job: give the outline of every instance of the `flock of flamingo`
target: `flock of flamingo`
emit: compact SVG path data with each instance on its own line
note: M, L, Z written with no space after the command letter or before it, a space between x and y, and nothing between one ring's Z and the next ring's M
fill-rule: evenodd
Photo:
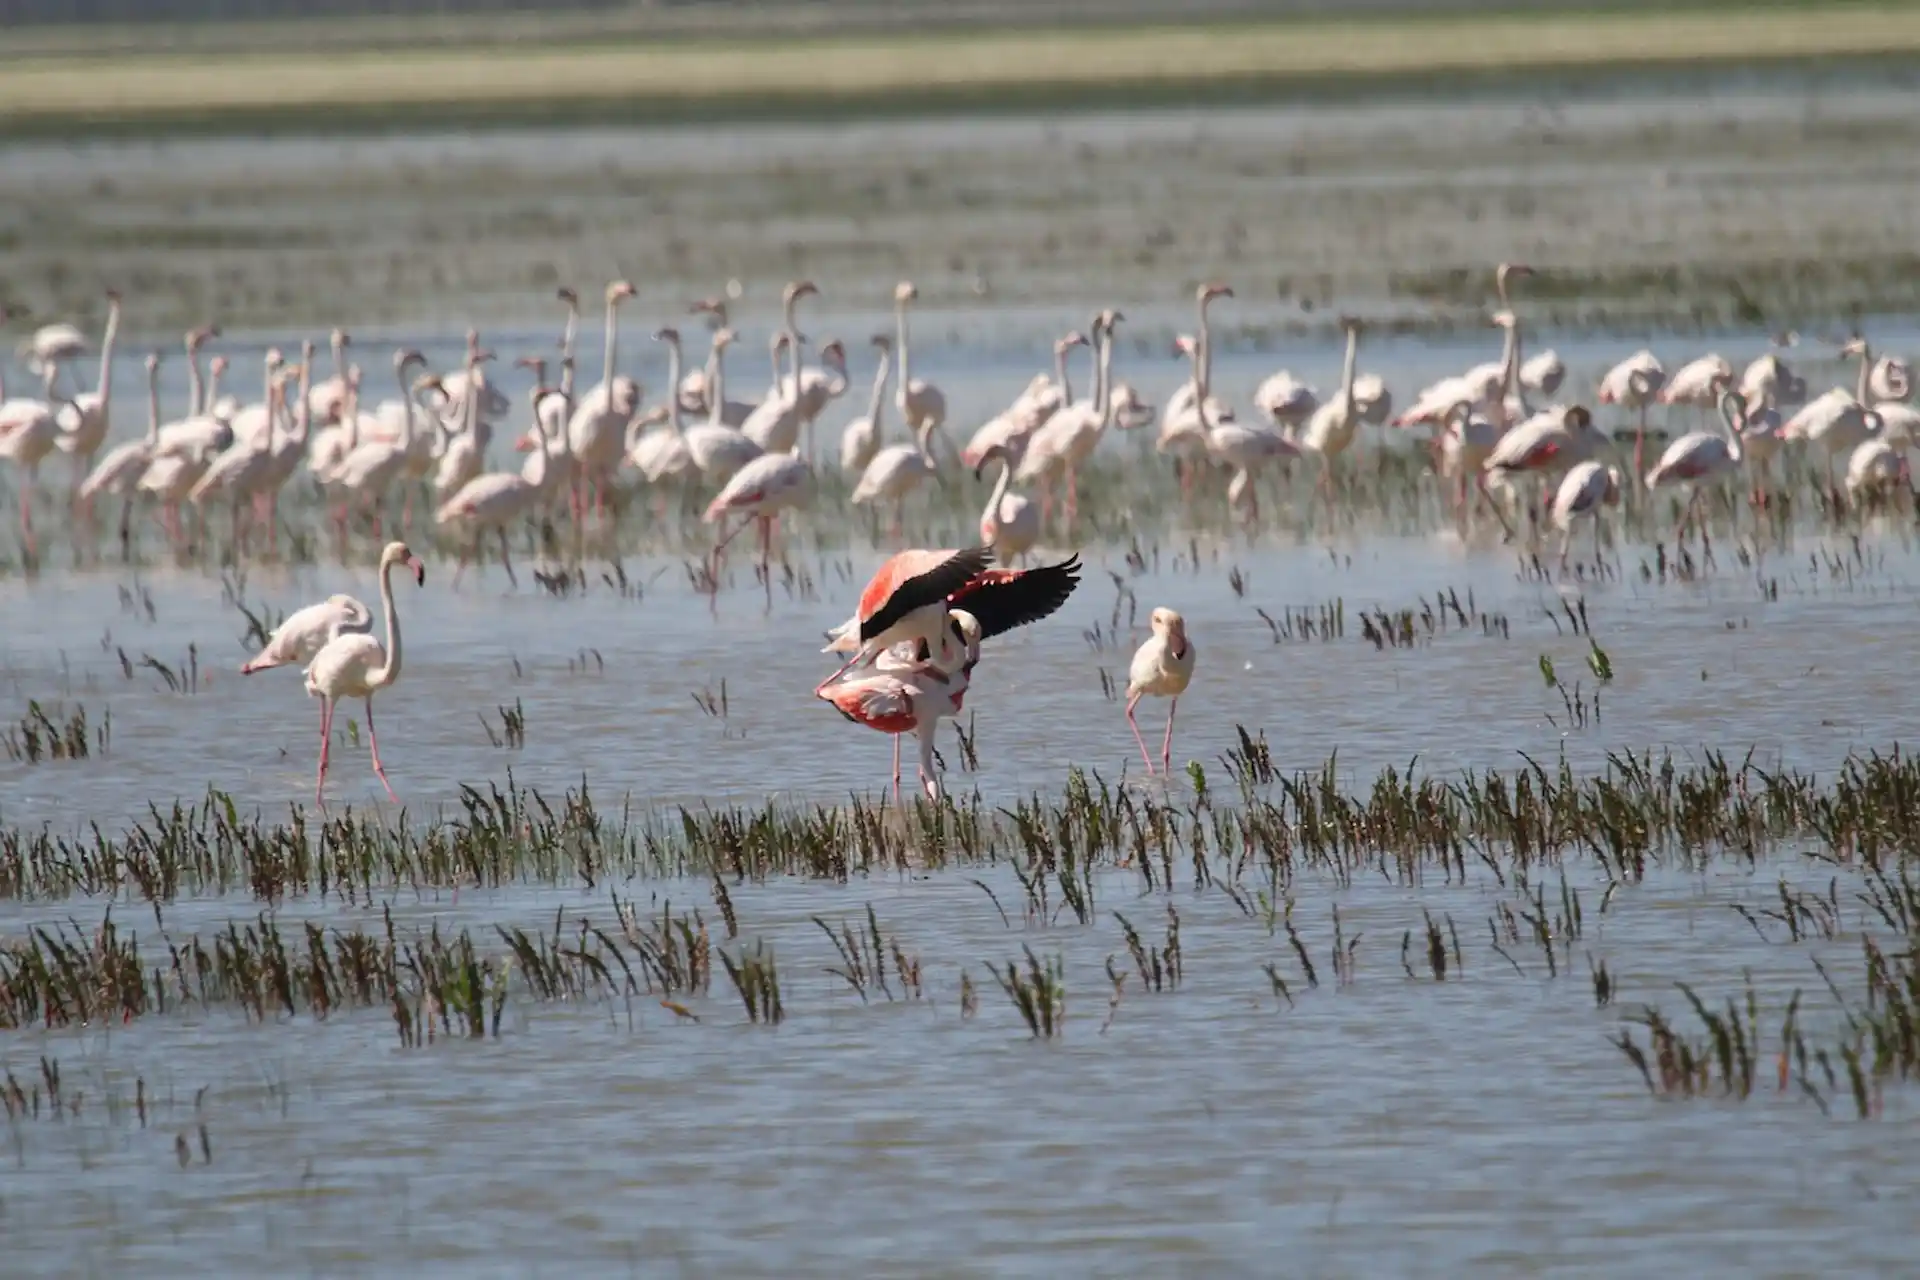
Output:
M184 418L161 421L158 353L147 355L147 433L110 448L112 367L122 302L109 293L96 389L60 392L61 377L92 345L74 325L43 325L20 345L43 397L0 399L0 456L23 469L21 531L32 548L32 500L39 464L56 452L72 458L74 515L89 530L96 499L119 496L123 547L136 501L154 499L170 539L184 538L182 512L228 503L237 555L261 520L273 545L277 496L303 467L330 498L341 539L356 516L379 528L397 494L407 523L418 482L435 492L434 521L467 533L455 583L492 529L510 578L507 526L563 500L576 522L603 510L623 466L650 484L710 485L715 559L745 528L757 527L764 575L778 519L815 499L813 424L849 384L843 345L826 342L817 367L806 366L795 307L819 290L808 280L787 285L770 347L772 386L757 403L729 397L723 359L735 337L724 300L694 303L714 324L704 366L685 371L677 329L654 332L668 354L669 394L646 410L640 383L619 371L619 309L636 295L626 280L606 287L601 381L575 389L579 298L567 289L556 380L540 356L517 449L530 455L517 470L487 470L493 429L513 408L486 376L493 356L470 331L461 367L434 373L418 350L394 352L395 396L366 411L347 333L331 333L331 376L317 378L314 343L303 342L297 362L269 349L256 403L221 393L224 356L199 364L213 327L185 335L191 398ZM894 737L893 791L900 792L900 737L916 735L922 788L937 800L932 732L960 709L986 640L1056 612L1078 585L1078 560L1018 569L1041 538L1060 488L1066 537L1077 515L1079 474L1108 430L1158 426L1157 443L1189 493L1209 465L1230 471L1226 500L1258 520L1257 476L1276 461L1316 454L1319 493L1332 508L1338 471L1362 424L1425 430L1457 520L1488 507L1511 539L1519 509L1560 529L1563 570L1575 522L1599 517L1627 484L1587 406L1552 399L1567 374L1554 352L1523 358L1522 327L1509 292L1531 269L1502 263L1494 273L1501 357L1424 388L1397 416L1385 380L1358 368L1363 323L1347 317L1341 384L1325 399L1286 371L1265 380L1252 396L1257 418L1244 420L1213 390L1211 308L1233 291L1213 282L1197 289L1197 331L1173 342L1191 374L1157 410L1112 374L1119 311L1107 308L1054 344L1054 362L958 451L977 476L1000 464L975 548L901 551L884 562L827 648L850 656L814 692L851 720ZM1788 440L1824 454L1830 488L1840 456L1853 493L1907 478L1906 452L1920 437L1909 366L1852 338L1841 351L1860 362L1857 384L1813 397L1776 350L1740 369L1712 354L1672 371L1644 350L1606 372L1596 400L1628 410L1634 486L1689 488L1674 538L1683 538L1707 485L1750 469L1752 503L1766 503L1765 469ZM332 717L341 697L365 702L373 768L391 797L371 718L373 694L399 678L402 653L391 571L403 565L424 585L424 566L404 542L389 542L378 563L386 642L374 637L372 611L341 594L289 615L243 672L302 662L322 716L317 797L324 795ZM879 354L866 412L843 429L839 459L856 504L890 504L897 534L912 491L942 470L932 442L947 426L946 395L912 372L908 313L918 291L907 281L894 289L895 333L871 339ZM1155 762L1134 716L1142 697L1170 699L1159 767L1170 770L1174 711L1194 672L1194 649L1180 615L1158 608L1130 671L1125 714L1150 774ZM1690 406L1720 422L1672 440L1650 468L1644 455L1653 405ZM1067 359L1080 346L1092 349L1091 394L1074 396ZM883 446L889 402L912 440ZM1038 504L1013 489L1038 484Z
M683 370L681 334L669 326L652 334L667 349L669 394L647 409L640 382L619 371L619 314L636 290L624 279L606 287L600 382L575 388L579 296L567 289L555 380L544 357L522 358L536 378L516 448L529 456L514 470L487 469L493 433L513 407L486 375L492 356L470 331L462 367L434 373L417 350L394 353L395 394L367 411L347 332L332 331L330 376L318 377L311 342L295 361L267 350L257 402L221 392L228 361L216 353L203 376L200 355L219 330L202 328L185 335L190 391L185 417L163 422L158 393L159 354L148 355L147 432L112 447L112 362L122 308L109 293L95 389L60 392L61 377L92 345L72 324L43 325L20 348L42 385L40 398L0 398L0 456L25 472L19 500L22 535L33 550L32 501L40 463L57 452L73 459L72 503L81 529L91 529L96 499L120 497L123 548L136 501L152 501L175 544L185 537L181 513L227 504L237 556L263 521L273 549L278 495L302 469L329 499L340 538L357 518L378 537L395 497L410 528L414 493L431 488L436 523L465 538L457 580L491 529L511 579L508 527L563 500L576 521L604 510L624 468L650 486L707 486L716 555L750 526L758 530L763 574L779 518L816 500L814 423L849 386L846 348L831 340L810 368L795 308L819 290L809 280L788 284L769 344L771 386L758 402L730 397L724 357L736 338L724 299L692 304L714 326L703 366ZM1555 400L1567 370L1551 350L1526 359L1511 289L1531 268L1503 263L1494 272L1502 355L1426 387L1397 415L1385 380L1358 368L1363 323L1343 318L1347 349L1339 388L1325 398L1285 370L1261 382L1244 419L1214 389L1211 308L1233 290L1211 282L1197 289L1197 331L1173 343L1192 373L1159 408L1113 377L1115 333L1125 316L1110 308L1054 343L1052 371L1040 373L957 452L977 476L1000 464L979 533L1004 564L1027 556L1053 519L1055 490L1064 489L1062 534L1071 542L1081 471L1108 431L1158 426L1156 449L1177 468L1185 493L1210 466L1227 470L1226 502L1258 521L1258 477L1271 465L1310 454L1319 459L1318 491L1332 508L1336 476L1363 423L1425 431L1457 521L1489 508L1510 539L1520 510L1560 528L1562 566L1574 525L1619 502L1624 476L1603 461L1615 445L1583 404ZM1754 503L1766 501L1764 476L1784 443L1798 440L1825 457L1829 486L1844 455L1846 489L1856 494L1906 478L1905 452L1920 435L1909 366L1853 338L1841 350L1861 363L1857 385L1813 397L1776 350L1738 370L1716 353L1669 371L1645 349L1605 373L1596 400L1631 413L1633 485L1690 487L1676 538L1683 537L1703 485L1750 470ZM894 291L895 332L872 337L878 356L866 413L843 428L838 464L852 480L851 502L891 507L896 535L913 491L943 470L933 440L947 431L947 396L912 370L908 313L919 291L904 281ZM1720 417L1720 428L1681 435L1647 468L1648 411L1655 405L1688 406ZM1076 397L1067 362L1075 348L1091 348L1091 392ZM884 445L890 403L909 439Z

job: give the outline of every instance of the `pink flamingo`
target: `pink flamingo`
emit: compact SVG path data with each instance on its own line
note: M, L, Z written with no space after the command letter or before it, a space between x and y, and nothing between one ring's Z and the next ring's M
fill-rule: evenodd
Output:
M942 790L933 765L934 736L939 720L959 713L980 653L983 626L971 612L955 609L946 614L955 649L944 662L916 662L910 649L892 650L880 655L875 672L831 683L815 695L833 705L848 720L894 736L892 789L896 806L900 805L901 737L913 732L919 746L919 779L928 799L938 803Z

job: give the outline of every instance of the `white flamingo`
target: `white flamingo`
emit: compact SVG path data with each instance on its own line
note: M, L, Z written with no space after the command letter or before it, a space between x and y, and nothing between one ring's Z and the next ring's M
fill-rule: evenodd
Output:
M282 666L307 663L338 635L350 633L371 634L374 616L364 603L349 594L335 593L325 600L302 608L289 615L271 632L259 653L239 668L242 675Z
M718 406L725 403L723 366L717 362L709 386L714 388L708 422L681 428L678 401L668 403L669 429L680 434L691 463L705 480L725 485L743 467L763 453L761 447L741 430L719 422ZM677 376L682 360L679 332L671 328L663 328L654 334L655 340L667 344L670 373ZM722 353L733 338L732 331L722 329L713 339Z
M160 355L151 352L145 359L148 389L148 430L143 436L116 446L108 451L83 480L77 493L81 501L89 505L101 494L122 498L122 517L120 523L120 537L124 554L130 540L132 502L137 483L151 461L157 441L159 426L159 379Z
M1738 389L1748 405L1775 408L1793 408L1805 403L1807 396L1807 384L1805 379L1793 373L1778 353L1768 353L1755 359L1744 369Z
M1730 362L1716 352L1693 360L1674 371L1658 392L1658 402L1668 405L1690 405L1702 411L1717 407L1722 390L1734 382L1734 372Z
M577 399L566 431L566 449L575 469L575 490L572 503L576 517L585 510L577 485L582 480L592 484L596 509L604 509L606 490L619 464L626 441L626 425L638 411L643 393L637 381L617 373L618 307L637 292L627 280L617 280L607 285L604 322L602 380Z
M878 450L883 420L886 387L891 365L891 339L882 334L872 336L871 343L880 352L866 415L853 420L843 429L840 454L842 471L851 474L864 472Z
M121 311L120 294L110 289L106 294L107 314L101 346L97 386L95 391L78 395L60 407L62 433L56 442L59 449L73 458L74 467L73 484L76 490L92 465L110 430L111 370Z
M1230 287L1219 283L1207 282L1196 287L1197 338L1200 358L1210 377L1212 369L1211 355L1210 308L1213 301L1220 297L1230 298L1234 296ZM1175 419L1198 417L1197 382L1190 376L1170 395L1162 415L1162 422L1169 422Z
M1676 546L1680 545L1688 522L1695 517L1704 485L1736 471L1742 466L1743 457L1739 427L1744 406L1737 393L1723 390L1719 404L1725 434L1706 431L1689 433L1672 442L1645 478L1649 491L1673 485L1687 485L1691 491L1673 535ZM1704 522L1698 522L1704 547L1710 552L1710 542Z
M1170 771L1171 744L1178 699L1189 687L1196 661L1194 647L1188 638L1183 617L1171 609L1155 608L1151 615L1152 635L1136 652L1130 664L1125 714L1142 754L1147 773L1153 774L1153 763L1135 717L1136 706L1144 696L1169 697L1169 710L1161 759L1163 775Z
M909 427L918 432L923 425L931 424L936 430L943 426L947 415L946 399L938 387L928 381L912 377L907 315L908 304L918 299L918 288L909 280L897 283L895 291L896 331L896 350L899 366L899 383L896 395L896 405Z
M29 372L46 383L49 398L53 397L53 388L57 384L59 368L90 352L91 348L84 334L69 322L53 322L42 326L18 345L17 354L27 364ZM25 315L24 311L7 308L8 315Z
M788 453L798 445L804 420L800 403L794 389L799 383L800 373L799 337L782 329L770 336L769 347L773 365L778 375L774 389L747 417L739 431L764 452ZM783 354L789 359L791 373L779 370Z
M462 550L453 583L457 586L470 559L478 561L481 537L489 527L497 534L503 565L511 584L517 588L517 577L511 565L507 525L534 510L543 499L551 468L553 443L543 425L536 420L528 433L535 450L519 471L487 473L477 477L439 507L435 521L442 525L464 525L472 530L471 543ZM530 394L530 411L547 388L536 385ZM476 364L492 358L490 353L482 351L468 358Z
M977 466L994 445L1022 444L1061 408L1073 402L1067 367L1067 355L1074 347L1088 345L1085 336L1077 331L1073 331L1053 343L1055 375L1037 374L1007 408L979 428L961 452L961 461L968 466Z
M1043 520L1049 512L1050 482L1054 473L1064 471L1067 485L1066 518L1070 527L1077 513L1077 473L1080 464L1093 453L1111 421L1111 369L1114 326L1125 318L1119 311L1108 309L1096 316L1090 331L1095 349L1095 386L1091 403L1082 400L1063 407L1029 438L1027 452L1017 468L1016 479L1023 484L1039 480L1048 486L1043 492Z
M4 383L0 380L0 460L11 461L24 475L20 493L22 532L29 553L37 548L31 520L31 495L36 486L40 462L55 450L61 433L57 407L52 391L57 365L43 364L41 373L46 399L6 398Z
M1601 404L1617 404L1637 411L1633 472L1637 476L1642 474L1648 410L1663 388L1667 377L1665 367L1651 351L1643 349L1609 369L1598 385L1598 399Z
M1336 397L1317 408L1295 442L1302 452L1319 455L1321 464L1317 487L1324 495L1330 520L1334 513L1333 472L1338 460L1351 445L1362 419L1355 392L1355 380L1361 321L1354 317L1342 317L1340 322L1346 336L1341 385Z
M914 430L915 443L889 446L878 451L870 461L853 490L850 501L855 505L866 505L883 501L891 502L894 507L893 531L897 537L903 532L905 500L929 478L938 476L938 469L930 451L930 439L935 426L930 420Z
M395 353L394 366L402 404L401 430L398 439L376 439L363 442L342 460L337 476L339 484L352 501L356 498L365 503L373 518L374 537L381 536L380 506L393 484L403 476L415 447L416 431L415 420L420 411L415 401L415 390L408 376L409 367L426 365L425 356L417 350L401 349ZM478 399L482 385L469 377L460 393L460 403Z
M320 649L305 671L305 686L309 694L321 699L321 740L315 802L322 804L332 720L337 703L343 696L364 701L373 768L392 801L396 800L380 759L372 709L373 694L397 681L402 665L401 632L391 585L391 571L395 565L404 565L414 574L417 585L424 586L424 566L403 542L388 543L379 562L380 594L386 621L386 643L384 647L371 634L363 632L339 632Z
M1567 568L1573 526L1579 519L1591 519L1594 527L1594 551L1597 564L1602 560L1600 517L1605 507L1618 505L1621 495L1619 470L1591 460L1577 464L1566 473L1551 503L1551 518L1562 534L1559 563L1562 574Z
M1041 532L1040 512L1034 504L1021 494L1008 492L1018 452L1024 443L1014 445L994 444L975 467L976 480L991 461L1000 461L1001 469L979 523L982 544L992 548L999 564L1009 564L1018 559L1023 562L1039 540Z

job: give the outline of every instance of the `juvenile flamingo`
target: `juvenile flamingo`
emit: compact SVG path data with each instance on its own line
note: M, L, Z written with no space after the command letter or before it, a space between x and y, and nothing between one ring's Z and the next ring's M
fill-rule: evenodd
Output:
M1688 521L1695 520L1700 530L1704 550L1711 555L1710 539L1705 524L1696 520L1703 484L1737 470L1744 461L1739 428L1745 405L1736 392L1723 390L1719 407L1725 430L1725 434L1703 431L1690 433L1672 442L1645 478L1647 489L1652 490L1674 484L1687 484L1691 491L1673 535L1675 544L1680 546Z
M380 593L386 620L386 647L367 632L340 632L322 646L306 669L305 686L309 695L321 698L321 740L315 803L324 803L323 790L328 767L331 724L338 699L348 696L364 700L373 768L391 800L397 801L380 760L372 709L373 693L392 685L401 673L401 635L391 582L392 567L403 564L414 573L417 585L424 586L424 566L405 543L396 541L385 546L379 565Z
M982 543L992 547L997 559L1004 563L1024 558L1039 540L1041 527L1038 508L1025 496L1008 492L1018 446L991 445L975 469L976 480L990 462L997 460L1001 463L1001 471L982 515L979 526Z
M1594 550L1597 564L1602 560L1600 517L1603 507L1619 505L1621 475L1617 468L1606 467L1596 461L1584 461L1569 469L1552 501L1552 519L1562 534L1559 562L1560 571L1564 573L1567 567L1573 526L1578 519L1591 518L1594 525Z
M1135 715L1137 704L1145 696L1169 697L1170 701L1161 761L1163 775L1170 770L1171 744L1178 699L1188 688L1195 668L1195 650L1187 636L1184 618L1173 609L1154 608L1151 617L1152 635L1136 652L1130 664L1125 714L1141 751L1148 775L1153 773L1153 762L1139 729Z

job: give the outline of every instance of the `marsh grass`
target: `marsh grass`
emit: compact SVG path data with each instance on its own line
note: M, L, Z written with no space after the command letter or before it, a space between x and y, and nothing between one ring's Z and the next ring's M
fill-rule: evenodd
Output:
M0 743L11 761L32 765L46 761L75 761L106 755L111 737L111 712L103 713L100 724L90 727L85 707L77 704L69 713L57 707L51 715L38 701L30 700L27 710L17 722L0 731Z
M756 940L751 948L740 946L736 957L723 949L720 953L723 966L741 1001L750 1023L777 1026L786 1018L781 992L776 959L772 950L763 940Z
M1027 968L1022 970L1018 961L1008 961L1003 972L989 962L987 967L1035 1039L1054 1039L1064 1033L1066 1014L1064 961L1057 955L1042 963L1030 946L1022 946Z
M828 974L841 978L866 1003L870 1002L870 991L876 990L889 1002L896 998L888 980L889 959L904 999L915 1000L921 998L921 964L918 955L904 951L897 937L882 933L874 908L868 903L863 928L849 921L842 921L838 930L821 917L812 917L812 922L826 935L840 959L840 965L826 968Z

